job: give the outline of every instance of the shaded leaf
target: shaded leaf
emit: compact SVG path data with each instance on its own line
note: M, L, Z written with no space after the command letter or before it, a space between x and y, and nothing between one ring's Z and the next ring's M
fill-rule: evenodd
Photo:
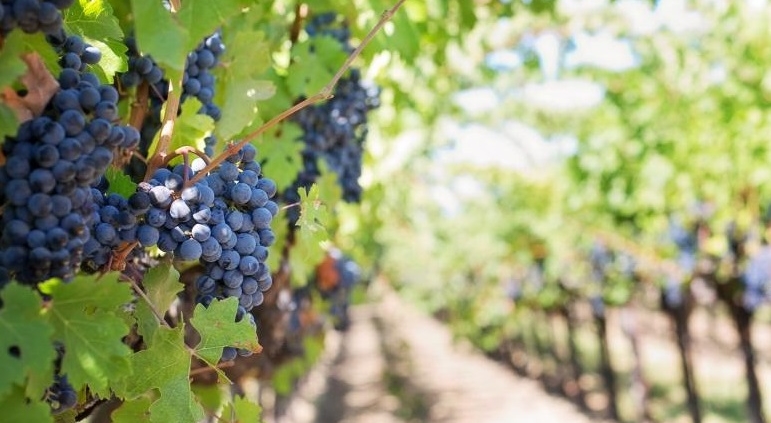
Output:
M53 329L41 314L42 299L32 288L20 285L16 283L10 283L0 293L3 306L0 310L0 366L0 397L9 393L13 385L24 385L32 375L36 375L35 379L49 382L41 386L29 386L30 391L40 394L53 378L53 365L56 355L51 339Z
M80 276L68 283L61 283L55 280L46 284L45 289L52 296L51 307L47 310L46 317L55 330L53 338L63 344L66 352L62 364L62 372L67 374L70 382L76 390L88 383L92 392L103 397L110 394L110 383L131 372L129 358L131 351L122 341L123 337L129 333L129 328L120 314L123 306L132 300L129 284L118 282L119 273L107 273L98 280L91 276Z

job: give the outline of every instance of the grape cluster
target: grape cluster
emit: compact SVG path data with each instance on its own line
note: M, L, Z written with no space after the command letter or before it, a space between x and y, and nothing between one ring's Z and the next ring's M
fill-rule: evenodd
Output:
M17 27L27 33L33 33L42 32L48 34L58 33L62 28L62 18L61 11L69 7L73 4L74 0L2 0L0 10L0 35L5 36Z
M302 128L304 147L302 154L304 168L298 175L293 185L283 193L284 201L291 204L300 200L296 190L301 187L309 188L320 175L318 160L324 160L330 169L337 174L344 200L350 202L359 202L362 190L358 182L361 172L364 143L367 133L367 113L379 106L379 90L376 86L364 83L359 70L353 69L340 80L335 88L333 98L324 103L307 107L297 112L292 119ZM332 36L339 40L346 52L353 50L349 43L350 32L347 27L334 25L337 19L335 14L324 14L314 17L307 26L306 30L310 36ZM289 210L290 225L293 227L299 215L297 210Z
M137 48L135 39L132 37L126 37L125 42L128 49L127 53L128 57L128 71L120 75L120 80L123 86L128 87L133 87L139 85L143 80L152 85L160 83L164 76L163 71L149 55L141 55Z
M206 38L197 46L195 51L188 54L185 70L183 77L183 89L182 100L190 96L196 97L203 105L199 113L206 114L217 122L221 117L221 110L213 103L213 99L215 92L215 77L211 72L219 63L219 59L225 48L219 32L215 32L214 34Z
M53 414L59 414L72 408L76 405L78 401L76 392L71 384L70 384L66 375L61 375L57 374L54 378L54 382L47 390L45 394L45 399L50 405Z
M198 261L204 266L204 273L196 282L199 302L207 306L216 298L237 297L239 302L237 321L241 320L254 307L262 303L263 293L273 285L270 270L265 261L268 256L268 248L276 239L269 225L279 210L277 204L270 199L276 194L276 185L272 180L262 177L260 164L255 161L257 149L247 144L240 152L231 156L213 171L192 185L185 187L185 182L193 177L206 166L201 159L194 160L191 166L178 165L172 170L164 168L158 169L149 181L139 185L139 192L147 195L149 206L145 214L139 220L136 237L142 247L156 246L162 251L174 254L174 258L184 261Z
M2 148L7 160L0 170L0 185L4 188L0 200L7 202L2 219L2 237L0 241L0 280L14 276L19 281L33 283L53 277L70 280L83 259L83 247L89 238L94 204L90 186L100 179L112 161L115 148L136 145L139 139L139 133L131 127L116 125L118 92L110 85L102 85L94 74L82 71L84 65L101 56L78 37L66 37L60 46L63 68L58 78L60 89L52 98L41 116L23 123L14 137L6 138Z
M745 310L752 312L769 299L769 284L771 284L771 246L765 244L756 254L751 257L742 276L742 281L744 286L743 299L743 303Z
M84 245L84 259L82 265L83 270L94 273L109 263L114 251L122 245L132 248L138 239L138 231L140 220L149 209L149 196L143 192L136 192L127 199L116 193L106 194L108 186L107 181L103 178L97 186L91 189L93 204L90 230L91 236ZM131 253L138 254L139 250L133 249Z

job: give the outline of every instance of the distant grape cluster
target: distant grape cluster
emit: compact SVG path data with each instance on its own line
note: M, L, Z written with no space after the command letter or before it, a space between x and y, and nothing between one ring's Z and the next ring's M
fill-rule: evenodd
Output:
M53 34L57 33L61 30L63 21L61 11L71 6L75 0L2 0L2 7L0 7L0 35L6 35L16 28L18 28L27 33L33 33L42 32L48 34Z
M304 166L294 183L283 195L284 201L291 204L300 200L296 190L301 187L309 188L320 175L318 160L324 160L330 169L338 175L338 180L343 192L343 199L349 202L359 202L362 190L358 182L361 172L363 153L363 146L367 133L367 113L379 106L379 90L376 86L366 84L362 81L359 70L353 68L347 75L341 78L335 89L333 98L324 103L304 108L296 113L292 119L302 128L304 147L302 154ZM306 30L311 37L331 36L338 40L348 52L353 50L349 43L350 32L347 27L335 25L338 16L330 12L315 16L308 24ZM294 225L299 215L297 210L289 209L290 224Z
M132 127L112 124L118 119L117 110L118 93L112 86L102 85L94 74L83 71L85 65L98 62L101 55L77 36L63 37L50 37L61 53L62 70L58 79L60 88L50 101L42 115L22 124L14 137L6 138L2 148L7 160L0 170L0 184L4 187L2 199L7 202L3 215L3 232L0 241L0 281L13 277L22 282L34 283L53 277L70 280L83 260L83 247L91 235L90 230L94 207L91 186L100 179L112 161L115 148L136 146L140 134Z

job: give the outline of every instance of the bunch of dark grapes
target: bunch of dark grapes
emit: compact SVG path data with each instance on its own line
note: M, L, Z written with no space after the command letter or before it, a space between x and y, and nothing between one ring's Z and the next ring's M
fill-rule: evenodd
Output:
M217 122L221 117L221 110L212 102L215 92L215 77L211 72L219 63L219 59L225 48L219 32L215 32L214 34L206 38L197 46L195 51L188 54L185 70L183 77L183 89L182 100L190 96L194 96L201 102L203 106L199 113L206 114Z
M125 42L128 49L127 53L128 59L128 71L120 75L121 84L126 87L134 87L145 81L152 86L162 81L164 75L163 71L149 55L142 55L137 48L135 39L132 37L126 37Z
M148 150L155 136L162 126L161 115L162 105L166 102L168 90L168 81L163 78L163 72L151 56L140 53L133 38L127 38L129 62L129 72L120 75L120 81L124 87L135 87L144 80L150 85L148 96L149 106L141 130L141 139L138 151L144 156L148 156ZM197 113L206 114L217 122L221 117L221 111L213 102L216 81L214 76L211 72L219 63L219 59L226 46L222 43L220 32L217 32L206 38L197 46L195 51L188 54L183 79L183 89L181 99L183 106L185 100L191 96L196 98L203 104ZM133 159L129 167L129 172L137 177L144 174L145 169L144 163L137 159ZM214 155L214 148L217 139L213 136L207 136L205 140L205 153L210 157Z
M211 72L219 63L219 59L225 48L219 32L216 32L203 40L197 47L195 51L190 53L187 58L185 71L183 77L183 89L182 100L190 96L194 96L203 104L198 113L207 115L217 122L221 117L221 110L213 102L215 91L215 77ZM212 158L217 140L213 135L205 138L205 154Z
M172 170L164 168L158 169L149 181L139 185L139 190L148 196L149 206L136 231L137 240L144 247L156 245L162 251L174 254L175 259L183 261L199 261L205 272L196 282L198 294L197 302L207 306L215 299L238 298L239 304L236 321L252 315L247 312L263 302L263 293L273 285L270 270L265 263L268 256L268 248L276 239L270 227L272 219L278 212L278 205L270 199L276 194L276 185L272 180L262 177L260 164L255 161L257 149L247 144L240 152L231 156L213 171L192 185L185 187L186 182L194 177L206 165L198 159L189 167L180 164ZM223 353L223 360L232 360L235 349ZM249 351L240 351L245 356Z
M136 192L127 199L116 193L106 193L108 186L107 181L103 178L97 186L91 189L94 207L92 213L90 230L91 236L84 246L84 259L82 265L83 270L90 272L96 272L109 264L114 252L122 247L132 249L127 253L137 255L144 250L134 248L138 239L138 229L142 218L149 209L149 196L143 192Z
M59 32L62 28L63 21L61 11L69 7L73 4L74 0L2 0L2 7L0 7L0 35L5 36L17 27L27 33L33 33L42 32L48 34L54 34Z
M6 204L2 219L2 237L0 241L0 279L13 277L22 282L35 283L55 276L70 281L83 259L83 246L89 240L94 204L90 187L101 178L112 161L115 148L137 145L139 133L131 127L116 125L118 92L110 85L102 85L94 74L82 71L85 65L101 57L79 37L51 37L62 42L57 45L63 55L61 61L63 68L58 79L60 88L50 101L42 115L21 124L15 136L6 138L2 148L7 160L0 170L0 180L3 191L2 199Z
M303 134L304 149L302 153L304 167L293 184L283 195L284 201L291 204L300 200L296 190L301 187L308 188L321 175L317 160L324 160L329 168L337 174L344 200L350 202L359 202L362 190L358 182L361 172L364 144L367 133L367 113L379 106L379 88L362 82L359 70L353 68L339 82L335 88L333 98L324 103L304 108L295 114L292 119L301 127ZM315 17L307 25L306 30L311 37L332 36L341 43L345 51L349 52L353 50L349 42L350 32L346 26L336 25L337 19L335 14L326 13ZM294 226L299 215L297 210L289 209L290 226Z

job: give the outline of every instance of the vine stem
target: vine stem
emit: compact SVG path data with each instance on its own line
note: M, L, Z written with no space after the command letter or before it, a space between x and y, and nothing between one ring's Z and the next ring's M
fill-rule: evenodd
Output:
M196 174L187 184L193 184L213 170L228 157L234 154L240 150L248 143L255 139L277 124L291 116L298 111L306 107L331 98L333 90L346 71L348 70L354 61L382 28L394 15L406 0L398 0L394 6L383 12L380 19L377 23L368 33L357 47L349 56L330 81L316 94L300 102L274 117L253 132L249 134L237 143L231 143L226 150L211 160L211 162L201 171ZM167 107L167 115L169 108Z
M151 158L144 179L148 180L155 171L166 162L168 154L168 150L171 140L177 115L179 108L182 89L182 78L175 80L170 80L166 107L159 142L155 152Z
M171 160L179 156L186 156L191 153L203 159L206 164L209 164L211 160L205 153L196 148L192 146L182 146L167 156L164 165L168 164Z

